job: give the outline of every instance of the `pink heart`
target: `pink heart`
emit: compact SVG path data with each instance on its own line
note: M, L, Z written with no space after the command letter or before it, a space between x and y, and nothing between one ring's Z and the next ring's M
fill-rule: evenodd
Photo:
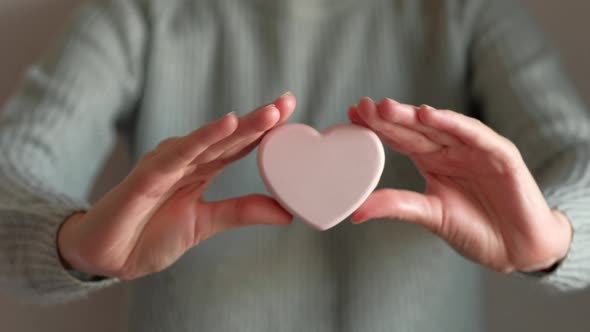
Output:
M384 167L384 153L383 146L375 133L367 128L351 124L340 124L333 126L321 133L304 124L288 124L276 128L266 134L259 147L257 158L259 171L268 190L287 211L319 230L326 230L338 224L358 208L367 198L377 185Z

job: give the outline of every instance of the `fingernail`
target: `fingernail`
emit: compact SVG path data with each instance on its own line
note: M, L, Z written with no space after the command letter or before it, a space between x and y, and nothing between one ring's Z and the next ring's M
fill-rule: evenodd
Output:
M230 111L232 112L228 112L224 117L228 117L232 115L236 115L236 112L234 111Z
M290 90L286 92L279 97L282 97L291 96L292 94L292 93Z

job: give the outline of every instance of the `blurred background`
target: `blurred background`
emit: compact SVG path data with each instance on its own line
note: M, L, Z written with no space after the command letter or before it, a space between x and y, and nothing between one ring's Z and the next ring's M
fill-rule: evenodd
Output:
M485 295L483 299L484 316L483 331L530 331L543 332L566 331L590 331L590 316L586 311L590 304L590 290L573 294L563 294L551 293L519 278L501 276L485 271L482 283ZM64 26L65 21L78 0L1 0L0 5L0 105L18 86L19 77L25 67L39 56ZM29 332L35 331L54 332L83 331L87 332L110 331L114 332L125 331L126 290L124 286L117 286L94 295L89 299L72 304L44 308L18 304L0 296L0 331ZM526 0L549 36L560 49L570 76L587 102L590 106L590 39L586 34L590 29L590 21L586 19L590 10L590 0ZM129 164L125 154L125 142L119 142L103 174L97 179L91 198L98 197L124 176Z

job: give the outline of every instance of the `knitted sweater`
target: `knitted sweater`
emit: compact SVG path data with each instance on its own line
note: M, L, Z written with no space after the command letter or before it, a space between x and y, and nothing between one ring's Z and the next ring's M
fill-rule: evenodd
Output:
M574 234L569 254L556 271L545 276L529 278L564 290L585 287L590 281L590 124L584 106L563 74L556 56L520 3L510 0L369 0L103 0L83 7L61 42L39 63L29 69L22 90L7 104L0 118L0 289L31 301L50 303L72 300L119 281L95 278L64 269L56 251L58 226L72 213L90 207L84 197L112 147L117 130L128 136L134 161L169 136L182 135L232 110L241 115L287 90L295 92L299 106L290 121L307 123L320 130L346 120L347 107L363 96L390 97L409 104L429 104L477 117L517 144L552 208L560 209L573 222ZM475 331L479 329L479 268L460 257L441 240L418 226L392 220L380 220L353 227L347 222L321 233L297 222L288 227L258 226L233 230L213 237L196 247L165 271L131 282L130 331ZM213 183L204 198L211 200L266 191L257 173L254 155L229 166ZM380 186L423 191L424 182L408 158L389 149Z

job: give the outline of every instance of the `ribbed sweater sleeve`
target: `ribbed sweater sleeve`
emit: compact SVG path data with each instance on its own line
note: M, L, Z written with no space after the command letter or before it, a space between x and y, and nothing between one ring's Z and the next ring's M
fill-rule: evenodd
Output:
M470 88L475 102L481 106L483 120L500 133L513 141L519 148L527 164L541 187L550 206L564 213L573 225L573 239L568 255L555 271L540 278L541 282L566 290L582 288L590 284L590 124L587 110L566 77L553 47L544 38L538 26L527 13L522 4L516 5L513 0L484 1L474 20L473 34L470 46L471 70Z
M91 276L82 277L78 272L66 270L61 263L57 248L57 232L64 220L75 212L88 209L89 203L84 199L105 159L109 154L115 137L115 122L132 109L140 89L143 49L145 41L145 18L135 2L119 0L115 1L100 1L82 8L73 21L71 29L42 62L33 66L28 70L21 89L6 105L0 115L0 291L14 295L21 300L39 303L61 302L85 296L91 291L113 283L114 279L92 280Z

